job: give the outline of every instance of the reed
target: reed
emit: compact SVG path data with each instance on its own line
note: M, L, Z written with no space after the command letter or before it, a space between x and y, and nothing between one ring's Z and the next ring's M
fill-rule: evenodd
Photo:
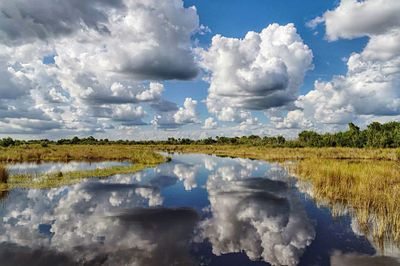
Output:
M261 146L233 145L155 145L150 148L157 150L162 150L168 152L201 153L235 157L250 158L271 161L301 160L313 158L324 159L351 160L375 160L396 161L400 161L400 149L360 148L277 148L273 148Z
M400 196L400 166L397 162L391 161L358 161L352 160L348 161L307 159L288 165L289 170L299 178L312 184L312 197L319 202L324 202L331 207L338 205L345 206L351 210L361 228L366 235L372 235L377 242L381 242L385 239L392 239L400 244L400 207L397 202Z
M83 180L89 178L103 178L118 174L131 174L142 170L149 167L156 166L153 164L135 164L127 166L117 166L108 168L100 169L78 171L68 172L58 172L50 173L40 176L35 177L30 175L13 175L9 177L8 189L19 188L47 189L59 187L66 186L78 183Z
M40 145L27 145L25 146L17 146L4 148L0 148L0 162L27 162L31 161L35 162L40 161L69 161L73 160L80 161L93 161L116 160L128 160L134 163L157 163L164 160L164 157L154 152L154 150L146 146L134 145L130 146L126 145L48 145L47 147L43 147Z
M6 184L8 180L9 176L6 168L4 165L0 165L0 183Z

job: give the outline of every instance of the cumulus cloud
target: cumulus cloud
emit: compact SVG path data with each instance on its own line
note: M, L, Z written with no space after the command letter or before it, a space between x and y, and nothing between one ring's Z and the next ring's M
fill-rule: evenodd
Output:
M186 98L183 107L179 108L179 110L173 115L174 119L177 124L182 124L193 123L197 122L197 113L196 109L197 105L197 101L192 99L193 98Z
M190 98L186 98L182 107L181 107L175 112L167 110L167 112L163 112L155 115L151 123L153 125L160 128L175 128L183 125L190 124L198 122L198 114L196 109L197 107L197 101Z
M261 110L284 105L292 101L296 98L299 87L302 83L306 71L312 67L312 52L303 42L294 25L290 24L283 26L273 23L259 33L249 31L243 39L228 38L220 35L214 35L210 49L199 51L203 68L210 73L210 84L207 105L210 112L216 114L217 118L232 120L233 113L237 113L237 109Z
M294 111L289 111L286 117L282 118L283 117L272 117L271 120L274 125L279 129L293 129L295 128L300 129L309 128L313 126L312 122L307 119L302 111L298 110L292 110Z
M197 75L197 69L192 50L192 36L200 31L198 14L194 7L184 7L182 0L155 1L132 0L102 1L68 1L58 4L47 0L37 0L33 1L20 0L16 1L1 1L0 9L0 105L5 118L19 117L28 119L29 112L24 112L24 106L30 106L38 114L32 119L40 119L44 116L51 121L62 122L62 130L84 131L94 131L112 127L112 117L121 122L121 114L117 113L128 104L146 103L157 112L176 111L176 105L162 99L163 85L156 80L181 79L191 79ZM43 64L43 57L55 57L52 64ZM42 12L45 5L47 12ZM104 119L111 119L104 123Z
M217 122L215 121L213 117L208 117L210 118L205 119L203 127L203 129L213 129L217 128Z
M131 105L119 105L114 108L112 116L113 120L123 122L124 125L140 125L145 123L141 120L148 114L144 111L143 107L139 106L134 107Z
M368 0L364 1L342 0L337 8L326 12L321 18L317 18L312 25L324 21L326 25L326 33L329 40L335 40L339 38L345 38L349 39L368 35L369 39L367 46L359 53L353 53L347 60L347 74L335 76L331 81L316 81L313 89L305 95L300 96L295 102L295 106L300 109L296 113L290 112L284 120L277 123L277 127L306 128L311 123L324 130L327 125L343 125L353 121L363 125L372 120L385 120L389 117L395 118L400 115L400 93L398 89L400 85L400 48L396 44L400 39L400 19L398 15L400 11L400 2L390 0Z
M326 28L326 32L328 39L333 41L342 38L351 39L357 37L377 35L398 28L400 21L400 16L398 15L400 11L400 5L399 1L393 0L367 0L363 1L351 0L341 0L339 5L333 10L325 12L322 17L318 17L307 24L313 27L317 26L320 23L325 22Z

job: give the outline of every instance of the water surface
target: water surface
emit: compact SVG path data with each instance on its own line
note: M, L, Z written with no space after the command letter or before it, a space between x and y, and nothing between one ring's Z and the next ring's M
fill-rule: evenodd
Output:
M354 220L346 214L333 219L329 209L317 206L307 195L305 184L299 184L278 165L254 160L223 158L205 155L172 155L172 161L144 171L128 175L117 175L101 180L87 180L75 185L45 190L29 189L17 189L6 194L0 204L0 265L209 265L397 265L398 249L394 246L384 251L377 250L372 240L360 233ZM55 166L59 172L66 165L56 164L40 165L21 164L12 171L26 172L49 171ZM79 170L87 169L94 165L80 165Z

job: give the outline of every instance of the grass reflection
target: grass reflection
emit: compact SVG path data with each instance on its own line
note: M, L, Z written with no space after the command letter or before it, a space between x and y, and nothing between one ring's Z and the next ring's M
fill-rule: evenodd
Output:
M373 238L375 243L382 248L385 241L390 240L400 244L400 208L398 201L400 194L400 165L392 161L360 161L307 159L288 166L289 170L293 173L301 180L308 181L312 185L309 192L316 201L331 208L333 215L341 215L345 212L350 212L356 221L362 233Z

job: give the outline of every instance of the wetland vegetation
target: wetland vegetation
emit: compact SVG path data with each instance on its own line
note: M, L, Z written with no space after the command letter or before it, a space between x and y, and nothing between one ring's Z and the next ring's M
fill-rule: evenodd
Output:
M330 134L320 134L309 131L302 132L297 139L288 141L281 137L263 137L253 136L234 138L219 137L214 139L210 138L202 140L170 139L163 141L149 141L143 142L98 140L91 137L82 139L77 138L54 141L43 140L37 141L17 141L7 138L0 141L0 160L3 164L28 161L40 162L47 161L97 161L112 160L133 162L128 166L118 166L102 169L47 173L40 176L24 175L9 175L5 166L0 166L0 191L6 191L13 188L50 188L73 184L89 177L105 177L117 174L132 173L163 162L167 159L157 152L161 151L175 153L194 153L213 154L221 156L237 157L279 162L301 181L310 184L309 195L319 203L337 210L343 207L352 213L365 234L372 235L380 244L388 238L400 244L400 209L396 202L400 195L400 138L399 123L393 122L385 124L373 123L363 130L350 123L348 131Z

